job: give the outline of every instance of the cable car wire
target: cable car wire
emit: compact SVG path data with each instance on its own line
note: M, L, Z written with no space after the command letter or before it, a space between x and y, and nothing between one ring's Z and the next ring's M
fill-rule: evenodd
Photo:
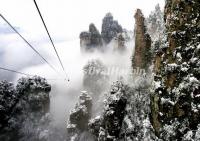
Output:
M1 70L7 71L19 74L29 76L29 77L32 76L36 76L34 75L30 75L32 74L25 73L18 71L6 68L0 67Z
M54 43L51 37L47 27L45 23L44 19L41 13L37 3L36 0L33 0L37 10L41 19L47 33L51 43L53 47L57 57L64 72L66 76L66 77L68 80L69 82L69 79L63 64L59 55L56 48Z
M13 27L15 26L12 26L10 22L1 14L0 13L0 17L12 28L15 32L16 33L23 39L23 41L27 43L30 48L44 60L55 72L59 74L55 68L40 54L26 39Z

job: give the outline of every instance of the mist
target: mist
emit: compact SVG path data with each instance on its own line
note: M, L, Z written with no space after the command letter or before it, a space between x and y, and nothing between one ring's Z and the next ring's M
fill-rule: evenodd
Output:
M50 99L51 103L50 108L50 113L53 120L52 124L59 129L65 130L70 110L72 110L75 105L77 101L81 91L84 91L83 84L83 69L84 65L86 65L88 61L98 59L108 68L115 71L116 70L115 74L107 74L110 76L109 83L110 84L114 81L118 80L123 74L119 70L121 67L125 70L131 70L131 56L133 53L133 39L126 43L127 49L122 53L114 51L115 47L115 41L113 41L105 47L107 51L103 52L99 52L97 49L93 52L86 53L81 52L79 39L60 41L55 42L56 47L66 70L68 78L67 79L60 65L57 57L54 52L53 48L50 43L46 40L40 40L36 42L34 41L39 39L37 38L31 38L31 43L48 61L52 65L57 69L58 73L57 73L51 68L28 46L15 34L11 30L6 34L0 34L0 40L2 44L0 51L1 57L0 65L10 69L16 70L27 74L40 76L46 78L48 82L52 85L52 90L50 94L51 98ZM22 75L14 74L13 73L1 70L0 77L1 79L10 81L16 84L18 79L22 77ZM24 35L28 34L24 31L22 31L23 36ZM106 73L112 73L110 70ZM96 111L97 114L102 111ZM2 25L0 26L4 27L7 25ZM69 77L70 81L66 81ZM9 42L12 40L14 42Z
M77 101L81 91L84 91L83 84L83 68L86 63L91 60L96 59L100 60L107 68L111 68L115 69L119 68L123 68L127 70L131 70L131 58L133 47L133 41L127 43L127 47L126 51L122 54L120 52L114 51L114 44L112 41L107 47L107 51L103 52L96 51L89 53L84 53L80 51L79 39L75 40L62 42L56 42L56 46L65 68L68 76L70 80L69 82L65 80L65 76L60 65L59 64L58 60L54 54L53 54L46 48L43 49L43 53L51 55L48 59L56 69L57 67L60 75L59 75L52 70L47 64L30 65L19 71L40 76L46 78L49 83L51 84L52 88L50 95L50 113L53 119L53 125L57 128L65 130L68 118L70 112L74 107ZM114 75L110 74L109 84L112 84L112 82L118 80L123 74L117 73ZM16 75L13 79L15 83L22 75ZM97 114L102 111L96 111ZM29 56L23 56L28 57ZM128 79L129 78L123 78ZM22 64L17 64L20 65Z

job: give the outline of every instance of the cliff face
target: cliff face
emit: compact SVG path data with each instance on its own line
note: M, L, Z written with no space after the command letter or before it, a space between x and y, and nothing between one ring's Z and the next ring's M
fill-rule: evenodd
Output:
M135 52L132 59L132 65L133 69L137 68L138 67L141 69L146 69L148 68L148 64L150 64L150 53L151 43L151 39L149 35L146 31L146 29L144 21L145 20L143 15L140 9L137 9L135 16Z
M197 139L197 133L199 126L200 122L200 111L199 107L200 101L199 102L200 86L200 35L199 37L200 29L200 17L199 13L200 1L198 0L193 0L189 1L185 0L167 0L166 2L164 14L166 26L167 38L168 43L167 48L161 48L157 57L158 65L155 65L156 75L154 79L154 85L152 97L151 96L152 123L157 135L166 140L182 139L183 137L187 137L191 134L191 139L187 139L185 140Z

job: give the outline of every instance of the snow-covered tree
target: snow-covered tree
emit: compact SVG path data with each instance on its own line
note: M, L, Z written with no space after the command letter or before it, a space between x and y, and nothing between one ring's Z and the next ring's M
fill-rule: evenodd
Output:
M0 117L0 129L4 128L8 124L8 120L10 119L12 111L14 107L17 102L19 96L16 92L13 84L6 81L0 81L0 114L1 112Z
M165 29L164 18L164 14L159 5L160 4L157 4L154 11L153 10L147 18L146 17L147 32L150 34L152 41L161 41L164 35Z
M35 77L27 78L24 77L18 80L18 81L15 89L13 84L9 83L5 81L0 82L0 92L1 100L0 98L1 120L3 123L1 127L0 132L4 132L4 136L0 136L0 140L10 141L16 139L24 140L28 140L32 141L37 140L39 141L42 140L44 141L44 136L42 135L46 130L48 126L49 120L50 119L48 114L49 110L50 99L49 94L51 87L47 82L46 79L36 76Z
M93 93L94 98L96 98L104 91L108 84L108 77L105 72L106 71L106 67L105 66L100 60L96 59L97 60L91 60L85 65L83 69L84 73L83 83L84 89L88 91Z

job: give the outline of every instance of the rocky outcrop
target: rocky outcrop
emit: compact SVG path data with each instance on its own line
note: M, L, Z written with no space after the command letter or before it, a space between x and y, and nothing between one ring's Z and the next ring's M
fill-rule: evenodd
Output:
M115 36L116 38L118 33L122 33L123 31L122 27L120 27L122 26L117 23L119 22L113 19L113 15L111 13L107 13L105 17L103 19L101 34L102 37L104 42L107 44L108 44Z
M122 82L118 81L117 80L111 87L111 89L107 96L105 100L104 110L102 114L99 116L90 120L88 124L89 126L89 132L94 135L95 139L99 141L111 141L118 140L124 138L124 134L123 137L121 136L122 124L123 123L126 112L127 96L127 87Z
M114 51L117 51L122 52L126 50L126 46L125 43L126 45L126 40L125 33L121 33L117 34L117 37L115 37L115 44L116 44L114 48Z
M125 134L121 136L122 126L123 121L126 114L127 98L128 93L129 93L128 89L129 88L120 81L116 81L111 87L111 89L106 98L103 112L101 115L91 119L91 108L92 104L91 98L86 92L82 92L81 98L82 96L82 98L75 108L71 113L69 119L68 129L69 135L69 140L70 140L74 139L75 141L79 141L83 132L89 132L91 137L95 140L102 141L112 141L124 138Z
M121 81L117 81L113 83L109 92L106 94L103 107L104 107L103 112L101 112L94 118L90 117L95 115L90 115L87 108L85 109L81 107L86 107L78 103L75 108L71 113L69 120L68 129L70 136L69 140L82 141L81 138L82 134L87 135L86 139L90 140L91 139L101 141L107 141L134 140L138 141L143 140L152 140L157 139L153 132L152 126L151 126L149 118L150 108L150 99L148 94L149 88L149 83L145 83L146 79L142 79L139 86L133 88L125 84ZM84 130L81 130L80 123L84 118ZM90 104L91 100L90 96L86 95L87 98ZM95 102L95 105L93 108L98 105L97 101L92 101Z
M81 49L87 50L91 50L97 48L97 49L101 47L102 45L102 40L101 36L99 32L95 26L94 24L90 24L89 27L89 31L87 32L81 32L80 37L80 43Z
M116 38L119 42L120 43L117 43L120 50L124 50L121 48L124 48L124 42L123 38L125 38L124 36L122 39L122 33L124 32L121 26L122 25L119 25L117 21L113 19L113 17L111 13L107 13L105 17L103 19L101 35L98 30L95 26L94 24L90 24L89 29L89 31L81 32L80 36L80 43L81 49L83 49L87 51L89 50L90 51L96 49L100 49L100 50L104 49L102 47L105 45L109 44L112 39Z
M123 120L124 120L125 114L126 113L125 110L127 102L127 99L125 90L125 86L120 82L115 82L111 88L110 94L105 102L105 108L100 129L98 141L113 141L119 139Z
M102 40L101 36L99 32L95 26L94 24L90 24L89 27L89 32L91 33L91 37L90 42L91 40L90 44L91 42L91 46L98 47L102 46Z
M92 99L88 94L86 91L82 91L80 96L79 97L79 101L76 105L74 109L70 112L69 121L67 127L68 132L69 136L69 140L72 141L78 141L80 140L80 136L84 131L88 131L88 124L89 120L91 117L92 103Z
M200 122L199 96L200 92L200 68L199 64L200 60L200 35L199 37L200 29L200 17L199 13L200 1L198 0L193 0L189 1L185 0L180 1L178 0L167 0L166 2L164 15L165 19L167 34L168 32L167 39L168 44L167 48L163 48L160 52L160 54L157 58L159 63L156 66L156 75L154 79L154 87L152 93L151 103L152 117L151 121L154 128L156 132L157 136L165 140L199 140L198 134Z
M1 99L0 104L1 116L1 120L0 126L1 124L0 135L0 139L3 140L7 141L21 138L23 140L28 140L26 139L33 140L39 140L38 136L40 134L38 126L41 126L44 122L40 121L45 118L46 115L49 111L49 106L50 102L49 93L51 89L51 86L47 83L45 79L40 77L34 76L36 77L28 78L23 78L19 79L16 88L13 87L13 84L9 83L5 81L0 82L0 91ZM34 125L31 127L27 128L27 124L30 125ZM37 133L35 132L37 129ZM27 134L24 133L29 133Z
M140 9L137 9L135 16L135 51L132 60L132 65L133 69L137 68L137 67L141 69L147 69L149 65L151 62L151 57L150 53L151 45L151 39L149 35L146 31L146 29L144 21L145 19Z
M91 34L89 32L85 31L86 32L81 32L79 37L80 39L80 43L81 49L87 48L86 49L90 46L90 44L91 40L90 42L91 36Z

